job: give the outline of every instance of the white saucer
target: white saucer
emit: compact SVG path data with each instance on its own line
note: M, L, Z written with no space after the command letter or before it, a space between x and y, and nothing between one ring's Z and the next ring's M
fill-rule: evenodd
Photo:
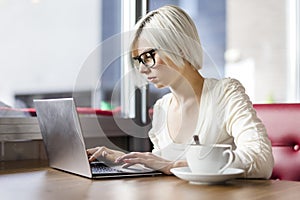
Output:
M182 167L178 168L172 168L171 171L177 177L187 181L192 184L214 184L223 183L231 179L238 178L242 178L243 176L244 170L242 169L232 168L228 168L221 174L198 174L192 173L189 167Z

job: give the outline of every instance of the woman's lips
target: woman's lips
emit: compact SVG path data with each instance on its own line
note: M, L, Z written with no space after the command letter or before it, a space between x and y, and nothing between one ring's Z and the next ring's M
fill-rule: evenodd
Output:
M156 77L147 77L148 81L152 82L155 78L156 80Z

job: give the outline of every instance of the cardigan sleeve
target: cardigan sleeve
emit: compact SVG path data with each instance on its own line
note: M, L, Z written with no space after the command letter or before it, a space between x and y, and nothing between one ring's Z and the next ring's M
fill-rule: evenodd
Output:
M267 135L266 129L261 120L257 117L256 112L243 87L240 82L234 79L227 79L227 83L223 84L224 94L223 98L225 113L225 127L228 134L233 137L236 148L234 151L235 157L232 167L240 168L244 169L248 178L269 178L271 175L274 163L272 152L271 143Z
M167 112L166 108L170 98L171 98L171 93L164 95L161 99L157 100L153 108L152 127L148 133L151 143L152 141L153 147L152 153L156 154L157 155L161 155L159 141L158 134L163 134L162 131L165 125L166 121L166 112Z
M156 102L153 108L152 126L152 127L148 133L150 141L152 142L153 146L152 153L158 154L159 155L158 139L156 135L159 124L160 118L159 120L160 113L159 113L161 108L160 107L160 101Z

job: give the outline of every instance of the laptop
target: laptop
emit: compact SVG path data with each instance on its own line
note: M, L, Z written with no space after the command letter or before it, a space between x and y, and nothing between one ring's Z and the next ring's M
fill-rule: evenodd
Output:
M124 177L151 176L162 174L161 172L155 171L140 165L135 165L128 168L124 168L120 165L115 165L111 166L111 163L105 163L105 161L89 162L83 135L84 135L81 126L74 99L72 98L61 98L59 99L35 99L34 102L38 121L45 147L50 167L89 178L101 178Z

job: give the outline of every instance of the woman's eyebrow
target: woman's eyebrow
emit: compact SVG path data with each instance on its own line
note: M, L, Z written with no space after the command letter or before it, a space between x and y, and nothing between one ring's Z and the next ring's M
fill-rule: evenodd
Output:
M134 56L132 56L132 58L136 58L143 54L148 52L154 49L155 48L146 48L148 49L144 49L141 53Z
M139 55L138 53L138 56L143 54L144 53L148 52L154 49L155 48L146 48L148 49L144 49Z

